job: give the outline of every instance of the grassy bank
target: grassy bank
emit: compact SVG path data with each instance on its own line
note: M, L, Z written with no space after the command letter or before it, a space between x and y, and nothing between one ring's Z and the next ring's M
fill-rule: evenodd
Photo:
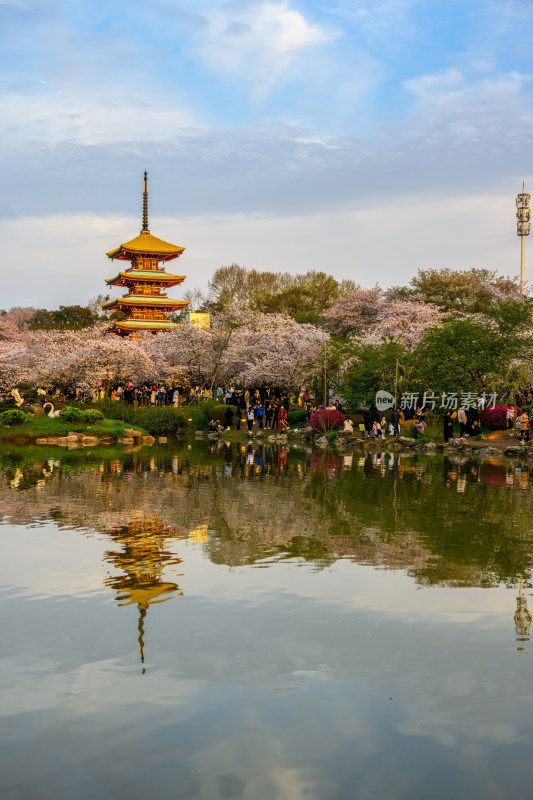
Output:
M60 437L66 436L70 431L90 436L102 438L108 437L115 439L122 437L124 428L129 426L118 420L108 419L92 424L66 422L58 418L50 418L46 416L40 417L27 417L25 422L18 425L0 426L0 441L9 441L15 438L24 437L31 440L53 436ZM147 431L141 428L136 428L144 435L148 435Z

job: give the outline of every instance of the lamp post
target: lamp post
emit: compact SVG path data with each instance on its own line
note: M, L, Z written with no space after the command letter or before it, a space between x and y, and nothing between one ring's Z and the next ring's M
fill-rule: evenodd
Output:
M529 202L531 196L525 192L524 183L522 193L517 194L516 203L517 211L516 215L517 219L517 234L521 239L521 294L525 295L525 237L529 235L531 227Z

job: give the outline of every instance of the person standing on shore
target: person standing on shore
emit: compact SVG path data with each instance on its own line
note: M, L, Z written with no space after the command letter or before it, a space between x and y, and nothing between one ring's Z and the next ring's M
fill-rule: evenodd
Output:
M254 408L250 405L247 412L247 420L248 432L250 436L252 433L253 426L255 414L254 413Z
M530 423L528 415L526 411L525 411L518 417L518 421L520 426L520 439L523 440L525 435L526 440L529 442Z
M365 432L366 438L369 438L373 428L373 419L369 408L363 415L363 421Z
M399 412L395 406L391 412L390 416L390 420L393 427L394 436L399 436L400 434L399 424L400 416Z
M224 418L226 429L226 430L230 430L231 428L232 423L233 419L233 412L231 407L229 406L228 405L224 413Z
M460 424L460 438L463 439L464 437L467 422L467 418L465 406L461 406L458 413L458 420Z
M450 438L453 438L453 421L455 416L455 412L453 412L449 409L447 409L444 415L443 423L444 425L444 440L446 444Z

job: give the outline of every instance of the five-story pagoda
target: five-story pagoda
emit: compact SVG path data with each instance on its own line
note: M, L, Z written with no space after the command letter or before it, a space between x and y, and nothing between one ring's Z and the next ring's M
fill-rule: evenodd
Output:
M148 226L148 182L146 171L144 177L142 229L139 236L107 253L108 258L131 262L131 266L120 272L113 278L105 281L110 286L122 286L128 289L127 294L110 302L103 304L101 308L123 312L125 317L115 323L108 333L133 336L136 331L149 330L154 332L176 328L177 324L168 319L167 314L185 308L189 301L179 301L167 297L165 290L169 287L181 284L186 277L167 273L161 263L177 258L184 252L184 248L166 242L152 235Z

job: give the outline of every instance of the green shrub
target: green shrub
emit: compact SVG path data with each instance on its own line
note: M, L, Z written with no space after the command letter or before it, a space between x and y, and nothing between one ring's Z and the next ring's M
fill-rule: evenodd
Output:
M177 409L172 406L166 406L162 407L148 407L137 409L132 422L144 428L153 436L161 436L176 435L178 428L183 428L186 424L185 414L181 409Z
M59 417L66 422L73 423L80 423L85 422L85 411L76 407L67 406L59 412Z
M100 407L105 417L109 419L115 419L123 421L127 427L141 427L153 436L172 435L185 428L203 430L207 428L209 423L209 418L206 413L206 409L215 407L216 403L203 402L198 406L191 406L176 408L172 406L143 406L137 407L121 402L108 402L101 403Z
M298 425L301 425L307 422L307 412L303 409L295 409L288 412L287 420L289 427L294 427Z
M102 412L96 409L85 409L83 412L85 416L85 420L89 423L102 421L104 418Z
M195 430L205 430L208 428L210 420L202 406L197 407L188 407L187 425Z
M205 408L201 405L199 410L204 411L205 415L209 417L209 419L214 419L218 421L224 420L226 412L228 408L231 410L233 420L235 420L238 412L238 407L231 405L218 404L209 408Z
M13 396L9 395L6 395L0 405L0 406L2 410L7 410L14 409L16 406L15 400Z
M77 407L67 406L59 412L59 418L66 422L73 423L82 423L89 424L101 421L105 418L102 412L96 409L81 409Z
M23 424L26 420L26 416L24 412L20 410L16 409L10 409L0 413L0 423L7 425L16 425Z

